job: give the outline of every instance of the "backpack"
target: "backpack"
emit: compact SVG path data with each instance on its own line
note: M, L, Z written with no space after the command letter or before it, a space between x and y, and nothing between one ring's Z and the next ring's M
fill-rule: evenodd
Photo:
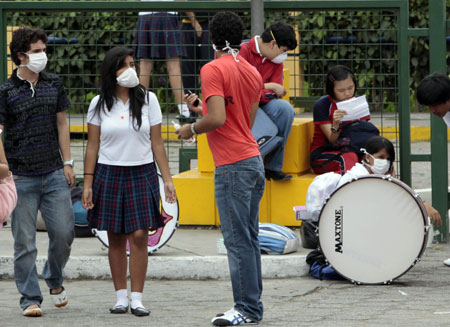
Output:
M341 125L341 132L338 138L333 145L334 148L342 152L350 152L361 153L361 148L364 148L367 142L371 137L375 136L379 136L380 133L377 127L371 123L367 121L358 120L351 123L346 123Z
M329 172L315 177L313 181L308 188L306 198L306 207L308 220L315 222L317 222L319 218L320 213L324 204L326 200L336 188L342 176L339 174L333 172Z
M290 229L284 226L279 225L271 223L259 223L259 232L258 237L262 254L285 254L293 252L296 252L299 246L299 239L297 235Z
M72 207L74 215L75 221L75 237L93 237L94 235L88 225L87 210L82 207L81 201L83 188L78 186L72 188L71 191Z
M283 137L278 136L278 129L274 122L270 118L260 107L257 111L254 123L251 131L255 139L259 146L260 152L263 158L281 145L283 141Z

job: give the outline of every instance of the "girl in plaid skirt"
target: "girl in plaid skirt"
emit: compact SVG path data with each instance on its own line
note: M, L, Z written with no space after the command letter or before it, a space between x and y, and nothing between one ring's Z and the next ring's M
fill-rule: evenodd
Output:
M160 195L155 159L162 175L167 202L172 203L176 201L176 196L161 135L162 114L155 94L146 91L139 81L136 73L132 50L124 47L116 47L107 52L101 70L101 92L91 102L88 112L88 141L86 150L83 195L82 200L83 206L88 210L89 227L108 231L110 267L118 302L110 309L110 313L127 313L129 305L127 291L127 263L126 244L128 239L130 247L131 312L137 316L146 316L151 312L142 305L142 293L146 275L148 260L147 246L148 228L157 228L164 225L159 208Z

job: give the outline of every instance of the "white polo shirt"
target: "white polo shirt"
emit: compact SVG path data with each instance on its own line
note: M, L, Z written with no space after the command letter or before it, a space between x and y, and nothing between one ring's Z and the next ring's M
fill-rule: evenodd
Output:
M115 99L113 106L110 111L105 111L101 110L99 115L95 113L95 108L98 102L100 96L98 95L91 101L88 112L87 119L87 123L100 126L101 130L100 146L98 163L110 165L123 166L136 166L150 163L154 161L150 137L150 127L162 123L162 115L159 103L155 94L151 92L148 92L149 103L147 103L147 96L144 104L142 108L142 125L137 132L133 127L133 118L129 109L129 100L125 104L119 99Z
M449 128L450 126L450 112L447 112L445 116L443 118L444 121Z

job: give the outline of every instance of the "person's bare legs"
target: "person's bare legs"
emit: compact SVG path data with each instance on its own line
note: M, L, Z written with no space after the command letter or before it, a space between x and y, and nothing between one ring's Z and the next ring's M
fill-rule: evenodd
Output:
M140 83L147 89L149 88L150 84L150 77L152 73L153 67L153 61L148 59L141 59L140 62Z
M111 272L115 290L127 289L127 260L126 247L127 235L112 233L114 232L108 232L109 248L108 255Z
M184 102L183 99L183 93L184 95L183 86L181 73L180 62L180 58L178 57L174 57L172 58L168 58L167 61L167 69L168 71L170 84L177 104L181 104Z
M148 261L148 250L147 246L148 242L148 231L141 229L127 235L130 245L130 259L129 264L130 272L131 288L131 292L142 292L144 287L146 276Z

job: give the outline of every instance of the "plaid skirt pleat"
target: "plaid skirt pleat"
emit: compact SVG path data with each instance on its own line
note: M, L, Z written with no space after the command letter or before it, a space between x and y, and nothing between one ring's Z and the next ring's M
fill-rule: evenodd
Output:
M101 164L97 164L93 185L93 198L94 208L88 211L88 219L90 228L95 228L121 234L127 234L139 229L158 228L164 225L160 210L160 197L158 176L155 163L138 166L113 166Z
M134 43L135 45L135 57L141 59L163 59L177 57L185 57L187 54L186 50L181 44L181 36L180 23L177 15L161 12L145 15L139 15Z

